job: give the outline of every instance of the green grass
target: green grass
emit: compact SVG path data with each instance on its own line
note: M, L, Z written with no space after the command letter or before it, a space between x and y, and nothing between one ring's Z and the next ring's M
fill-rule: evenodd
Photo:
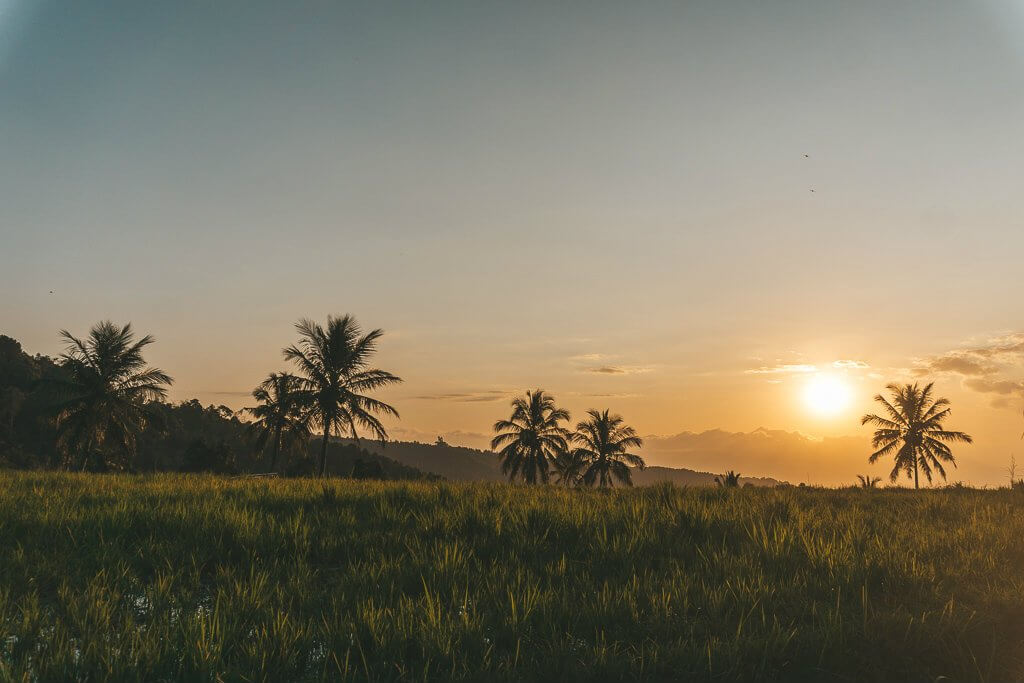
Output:
M305 480L231 480L198 476L119 476L1 473L0 486L0 680L636 680L806 680L1007 681L1024 679L1024 495L1009 491L858 491L644 488L607 493L485 484L321 482Z

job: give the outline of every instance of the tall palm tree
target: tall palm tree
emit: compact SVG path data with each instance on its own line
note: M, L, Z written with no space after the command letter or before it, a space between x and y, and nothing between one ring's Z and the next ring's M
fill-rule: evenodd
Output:
M634 429L623 424L623 418L619 415L611 415L608 410L602 412L593 409L588 411L589 418L577 424L573 440L581 446L577 450L588 463L587 468L582 477L582 482L587 485L597 484L602 487L613 486L615 479L628 486L632 485L630 467L642 469L646 466L643 459L635 454L629 453L628 449L642 447L642 439L638 437Z
M570 420L568 411L556 407L553 396L537 389L511 401L513 411L510 418L497 421L493 428L497 435L492 439L491 449L500 449L498 454L502 462L502 472L512 480L520 476L527 484L536 484L538 480L547 484L549 477L549 465L568 449L569 433L559 422Z
M367 367L376 350L377 342L384 333L378 328L365 334L353 316L347 314L340 317L328 316L326 328L309 319L300 320L295 326L300 336L299 342L283 350L285 358L295 363L301 373L298 397L306 407L306 415L312 425L322 427L319 474L325 476L327 447L332 434L347 434L358 441L357 426L366 429L382 442L387 439L387 432L377 415L399 416L397 410L390 405L362 393L403 381L387 371Z
M82 471L88 467L90 460L99 460L103 464L123 467L129 464L136 454L137 436L157 415L149 410L148 403L165 399L166 389L174 380L160 369L147 366L143 353L144 348L155 341L149 334L136 341L130 322L121 328L106 320L93 326L85 339L78 339L65 329L60 333L67 346L60 359L67 375L55 384L59 399L57 406L57 443L68 465L77 457Z
M271 373L252 393L253 398L260 402L259 406L244 408L254 419L250 426L250 430L256 433L256 447L259 452L264 452L269 447L271 452L270 471L275 472L278 459L282 450L289 452L308 443L309 431L300 400L301 382L299 378L289 373Z
M950 415L949 401L943 397L932 401L933 382L921 388L917 383L901 385L893 383L886 386L892 395L892 402L880 394L875 396L875 401L883 405L888 418L873 414L863 415L861 425L869 424L878 427L873 436L872 444L877 450L869 456L869 462L873 463L885 456L894 455L894 467L890 474L890 479L895 482L901 470L913 476L915 489L919 488L919 469L931 483L933 468L945 481L946 473L941 463L945 462L957 465L948 443L972 443L972 438L964 432L944 430L943 423Z

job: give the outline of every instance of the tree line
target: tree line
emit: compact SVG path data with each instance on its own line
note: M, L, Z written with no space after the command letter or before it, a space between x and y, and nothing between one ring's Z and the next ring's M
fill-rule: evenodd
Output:
M19 466L34 458L78 470L133 470L139 465L140 439L150 451L147 464L158 470L159 436L167 436L169 422L200 421L208 432L223 432L220 442L191 441L183 449L178 469L202 468L228 472L255 466L252 457L269 459L269 472L327 475L328 450L334 437L349 437L358 445L361 431L383 442L389 437L381 418L400 416L394 407L370 395L373 391L403 382L397 375L371 366L383 330L364 331L352 315L328 316L326 326L305 318L295 324L298 340L281 351L294 370L271 372L251 393L257 405L243 409L244 421L226 406L203 408L196 400L170 407L165 398L174 378L145 362L144 350L155 341L151 334L137 338L130 324L97 323L83 339L61 330L66 349L57 360L24 354L15 340L0 335L0 463ZM502 471L510 480L534 484L607 487L632 484L631 469L645 467L644 459L631 451L642 448L643 441L619 414L592 409L570 430L570 414L548 393L538 388L512 400L510 417L496 421L491 446L500 459ZM952 410L946 398L933 398L933 384L888 384L891 397L875 396L885 413L863 415L860 424L875 426L869 463L892 456L891 481L904 474L918 487L921 474L931 484L934 474L946 479L945 465L957 466L949 443L972 443L969 434L944 428ZM374 472L378 466L351 455L353 472ZM726 487L738 486L740 474L730 471L715 481ZM879 479L863 474L860 486L873 489ZM310 444L318 438L315 464L309 461ZM246 446L237 445L244 432Z

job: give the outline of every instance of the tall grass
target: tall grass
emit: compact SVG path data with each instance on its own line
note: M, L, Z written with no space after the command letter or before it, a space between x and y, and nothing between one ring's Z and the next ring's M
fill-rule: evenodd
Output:
M648 488L603 492L486 484L253 481L170 475L150 477L5 473L0 480L0 680L347 680L907 680L1006 681L1024 679L1024 496L1012 491L858 491Z

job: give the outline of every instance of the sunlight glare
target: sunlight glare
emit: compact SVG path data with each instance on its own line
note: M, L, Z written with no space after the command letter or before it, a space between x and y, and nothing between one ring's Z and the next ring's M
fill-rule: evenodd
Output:
M821 416L833 416L842 412L850 404L851 394L849 386L841 379L832 375L818 374L809 380L804 389L803 396L805 404L810 411Z

